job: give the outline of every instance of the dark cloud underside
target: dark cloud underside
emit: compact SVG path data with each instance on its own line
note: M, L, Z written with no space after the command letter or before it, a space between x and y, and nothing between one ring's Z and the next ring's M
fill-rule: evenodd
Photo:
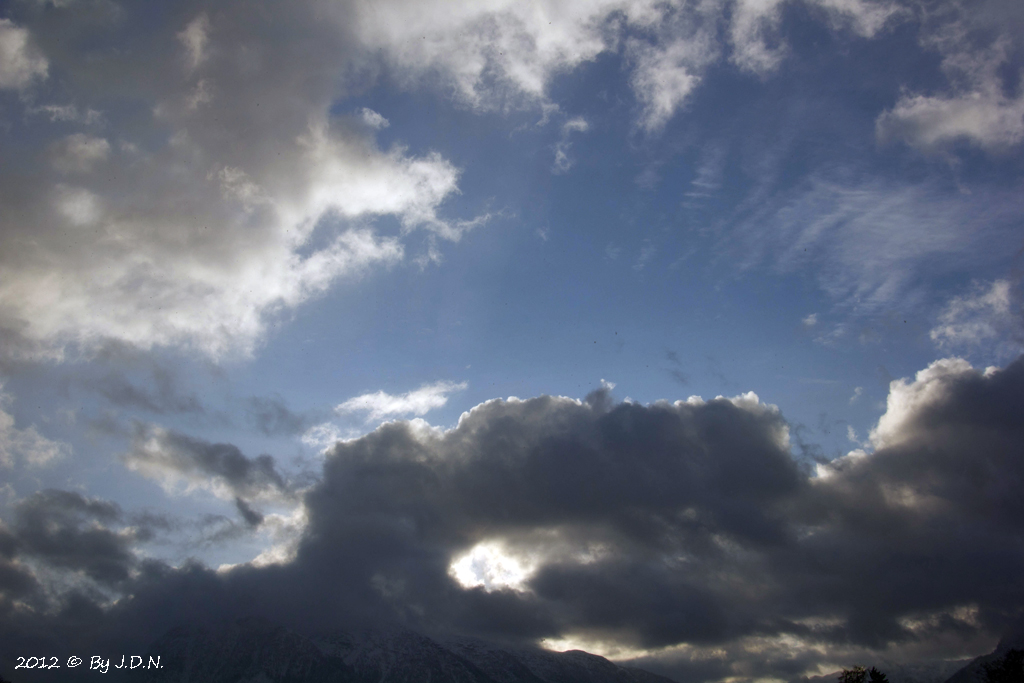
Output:
M1024 600L1020 483L1024 472L1024 364L1023 358L1000 372L983 374L960 362L936 363L910 383L894 386L888 411L873 436L879 446L873 454L847 456L811 474L789 454L787 425L778 411L748 395L737 399L650 405L544 397L523 401L491 401L473 408L451 431L439 432L415 423L391 422L362 438L337 444L327 457L322 481L306 494L309 522L294 561L273 567L242 566L221 575L194 565L174 570L149 563L132 581L132 597L107 612L112 632L132 623L134 635L155 637L175 623L256 614L308 629L394 618L421 627L529 640L576 633L652 647L680 644L725 645L789 635L810 643L875 647L913 643L940 634L998 631ZM29 499L3 541L7 558L34 557L51 565L80 570L101 581L123 581L131 559L126 544L100 525L88 530L82 520L111 524L121 514L114 506L55 491ZM533 566L521 586L492 590L462 587L448 572L452 561L484 541ZM29 586L9 563L3 576L12 594ZM258 514L242 502L238 507L249 524L258 523ZM791 666L814 660L806 651Z

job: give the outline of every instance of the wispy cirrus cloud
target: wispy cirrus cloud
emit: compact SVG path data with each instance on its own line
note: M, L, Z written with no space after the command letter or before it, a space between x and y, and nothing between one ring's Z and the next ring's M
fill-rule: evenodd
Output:
M849 310L868 314L898 302L919 302L918 279L922 273L957 272L998 258L987 245L1011 239L1016 215L1024 204L1015 193L950 194L934 187L896 183L831 181L820 178L807 181L761 206L725 229L721 249L745 269L760 263L783 273L810 268L817 276L822 287L835 301Z

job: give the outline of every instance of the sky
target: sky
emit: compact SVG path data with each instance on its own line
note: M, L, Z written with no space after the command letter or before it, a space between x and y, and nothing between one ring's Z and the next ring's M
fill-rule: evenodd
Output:
M581 648L688 681L784 681L878 658L900 663L986 654L1024 610L1024 317L1021 294L1024 242L1024 5L1014 0L362 0L228 1L6 0L0 3L0 644L4 668L28 646L69 651L85 642L151 642L175 625L257 614L303 629L393 620L430 633L468 633L557 649Z

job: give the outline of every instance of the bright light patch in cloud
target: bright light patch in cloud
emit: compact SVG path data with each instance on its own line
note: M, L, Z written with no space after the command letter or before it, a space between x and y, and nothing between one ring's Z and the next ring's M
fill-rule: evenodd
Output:
M556 638L546 638L541 640L539 644L545 649L556 652L581 651L619 661L628 660L651 655L653 651L639 648L631 647L615 641L579 635L567 635Z
M504 549L500 544L484 542L476 545L469 552L452 562L449 569L449 575L465 588L483 587L488 592L507 588L520 591L525 589L525 583L533 572L534 568L505 553Z
M298 504L290 511L282 513L267 514L259 530L270 537L271 544L249 563L253 566L257 567L286 564L294 560L302 535L306 528L308 521L308 514L304 505Z
M417 389L403 394L394 395L381 391L365 394L350 399L334 408L340 414L367 412L366 421L370 422L393 416L408 415L421 416L434 409L442 407L447 403L449 394L466 389L468 384L464 382L439 381L432 384L424 385Z
M969 362L961 358L948 358L934 361L926 368L917 372L913 381L903 378L890 383L886 412L880 418L875 428L871 430L869 437L873 446L878 449L894 446L912 436L910 420L928 406L942 400L948 395L949 387L958 379L965 378L978 373Z

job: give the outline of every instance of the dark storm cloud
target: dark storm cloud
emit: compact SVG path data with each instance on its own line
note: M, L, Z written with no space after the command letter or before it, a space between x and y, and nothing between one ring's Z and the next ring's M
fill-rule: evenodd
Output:
M254 614L309 630L374 619L400 619L411 625L523 640L566 636L652 648L688 642L688 650L643 662L689 679L708 673L748 676L801 671L838 653L880 648L940 657L938 649L999 632L1024 606L1024 509L1019 493L1024 474L1024 358L1001 371L981 373L959 360L938 361L912 380L892 383L887 412L871 435L874 453L853 453L811 473L793 456L787 424L778 411L750 394L732 399L653 404L613 403L605 387L581 402L557 397L485 402L465 414L455 428L441 432L418 422L392 422L361 438L337 444L327 455L322 480L304 496L308 521L293 561L216 573L194 565L175 570L150 563L132 583L132 596L107 612L109 634L128 629L135 639L155 638L175 624ZM453 579L452 565L475 548L490 546L527 567L521 579L467 587ZM175 437L161 439L188 454L188 464L237 482L263 481L236 449ZM72 495L48 494L23 507L17 543L34 511L112 520L116 509ZM252 525L258 513L239 497L238 512ZM104 551L125 563L114 544Z
M118 533L106 526L121 521L123 516L121 509L114 503L87 498L75 492L44 490L25 498L15 506L13 531L17 540L16 548L19 556L36 558L53 567L82 572L91 579L104 584L116 584L125 580L136 559L131 551L132 535Z
M607 390L598 390L583 403L548 396L521 402L490 401L475 408L453 430L440 436L399 423L385 426L365 438L337 445L325 465L324 481L306 497L311 522L298 557L329 567L347 566L352 582L371 586L381 601L409 615L423 609L451 624L523 637L540 636L578 629L603 629L645 644L665 644L689 638L716 640L751 627L731 619L734 588L715 578L723 568L754 574L763 567L756 561L733 568L729 544L756 554L791 542L785 515L789 501L808 485L787 451L785 424L778 412L752 398L643 406L628 403L612 406ZM450 561L481 542L502 541L511 555L532 556L542 565L528 585L532 592L462 590L448 576ZM480 612L487 612L489 624L480 624Z
M0 558L0 606L7 599L17 599L33 593L38 589L38 584L30 571L7 560Z
M124 456L124 462L130 468L169 484L181 482L193 486L204 486L228 498L262 496L278 497L290 495L289 486L277 469L273 457L265 454L252 458L245 456L238 447L227 443L213 443L152 425L137 425L131 450Z
M253 527L257 527L264 521L264 517L261 513L254 509L241 498L236 496L235 501L236 508L248 526Z
M843 458L830 468L836 473L816 483L794 522L805 522L820 530L783 559L781 571L815 578L804 586L808 599L848 615L846 636L875 645L887 640L913 639L914 633L898 623L902 615L974 603L981 606L983 622L1024 607L1024 584L1019 577L1024 566L1024 502L1018 494L1024 477L1024 360L1018 360L1002 371L985 376L962 361L942 361L921 372L912 384L893 383L887 412L871 437L878 449L871 456Z
M17 537L0 521L0 607L6 599L21 597L35 591L38 586L30 571L12 561L17 551L19 544Z

